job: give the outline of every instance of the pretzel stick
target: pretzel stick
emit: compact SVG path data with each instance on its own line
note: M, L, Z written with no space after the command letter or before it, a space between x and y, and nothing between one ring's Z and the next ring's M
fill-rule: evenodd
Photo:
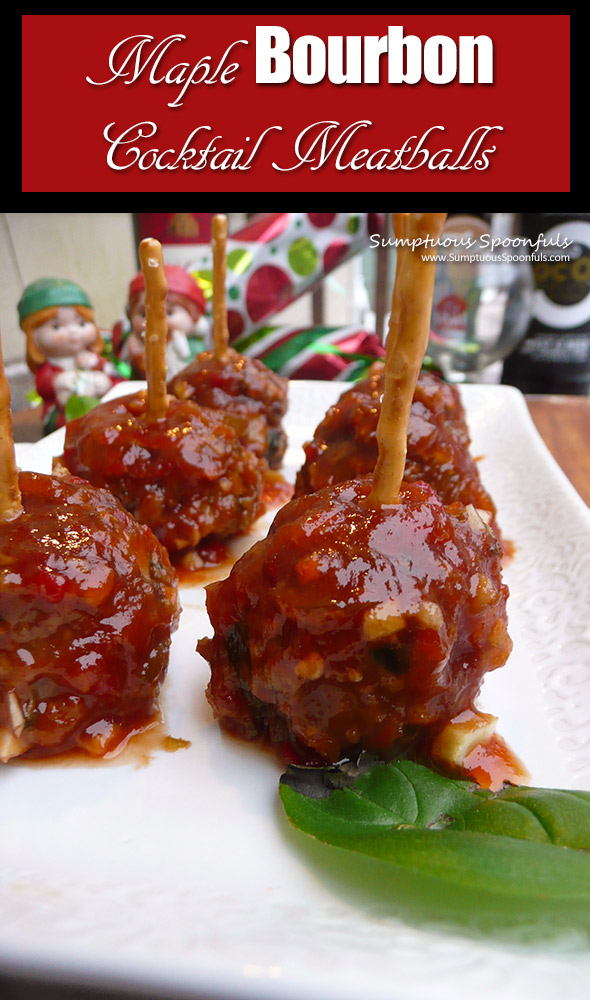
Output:
M147 385L146 415L149 420L156 420L164 416L168 407L168 398L166 388L167 365L166 359L167 326L166 301L168 287L164 269L161 243L154 239L144 239L139 245L139 253L145 284L146 325L145 334L145 354Z
M16 519L22 512L21 494L18 483L18 471L16 463L12 430L12 423L10 405L10 390L3 363L1 344L0 340L0 522L6 522Z
M408 424L414 392L429 339L434 285L436 248L414 247L398 245L395 279L386 351L384 391L377 431L379 454L369 500L373 506L398 503L406 461ZM395 236L398 240L439 239L446 220L446 214L394 214L393 219Z
M227 317L226 290L226 257L227 219L226 215L215 215L212 222L213 278L213 295L212 306L213 328L212 332L213 348L216 359L220 361L226 360L228 354L229 332Z

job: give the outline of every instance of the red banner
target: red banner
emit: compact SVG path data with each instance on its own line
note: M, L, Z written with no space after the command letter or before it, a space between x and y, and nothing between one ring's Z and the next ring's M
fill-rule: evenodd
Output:
M135 15L23 15L23 188L24 192L134 191L289 192L446 191L569 191L570 15L241 15Z

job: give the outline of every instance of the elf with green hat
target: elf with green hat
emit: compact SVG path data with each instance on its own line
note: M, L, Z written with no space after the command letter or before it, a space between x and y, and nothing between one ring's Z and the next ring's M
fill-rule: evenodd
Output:
M67 419L79 415L94 406L112 385L120 379L116 369L101 356L103 344L95 319L93 307L86 293L75 283L64 279L44 278L29 284L24 290L18 305L19 322L26 336L26 357L29 368L35 375L36 390L43 402L43 421L44 433L48 433L63 425Z

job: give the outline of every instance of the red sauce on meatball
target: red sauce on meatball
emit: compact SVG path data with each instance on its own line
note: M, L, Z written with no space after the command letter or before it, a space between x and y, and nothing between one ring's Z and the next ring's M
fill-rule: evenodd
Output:
M435 489L446 505L459 500L487 512L494 530L498 533L495 505L481 482L477 465L469 450L470 438L463 406L456 386L445 383L437 374L422 371L417 382L410 414L407 438L407 457L403 480L408 482L425 481ZM384 365L378 361L372 368L369 376L344 393L319 424L311 441L304 446L305 462L296 478L295 496L318 491L324 487L373 472L377 461L378 447L376 433L384 387Z
M173 552L196 546L204 538L213 535L219 538L245 531L264 510L262 496L267 466L239 442L234 431L218 413L187 400L169 397L167 413L156 421L147 419L145 394L139 393L105 403L67 425L64 452L60 460L68 471L112 492L140 523L147 524L166 547Z
M99 754L113 752L130 734L146 727L155 717L160 686L166 674L171 635L177 626L180 612L175 577L166 551L149 529L136 523L111 494L75 479L20 473L19 482L24 510L17 519L0 525L0 732L13 743L14 755L45 756L80 746Z
M198 404L221 412L234 429L242 443L260 458L266 458L271 469L280 467L288 439L282 427L282 420L287 408L287 380L267 368L261 361L244 356L230 348L222 361L212 352L201 352L191 363L169 382L168 390L180 399L190 399Z
M456 504L446 508L432 488L423 483L403 484L400 503L373 508L368 501L372 479L364 478L293 500L278 512L270 532L235 564L229 577L208 587L206 602L215 635L200 641L197 649L209 662L212 673L207 695L217 718L225 729L244 739L265 738L290 759L334 761L365 748L388 757L413 744L427 743L439 727L473 704L485 672L502 666L511 650L506 613L507 589L501 578L501 551L498 541L472 508Z

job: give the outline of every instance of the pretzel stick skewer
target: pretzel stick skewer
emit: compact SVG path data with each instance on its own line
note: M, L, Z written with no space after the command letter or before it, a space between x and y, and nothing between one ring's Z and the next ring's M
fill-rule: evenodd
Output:
M16 463L12 430L12 423L10 405L10 390L3 363L1 345L0 341L0 522L6 522L16 519L22 512L21 494L18 483L18 471Z
M161 244L156 239L144 239L139 245L139 255L145 282L146 323L145 336L145 353L147 384L146 416L151 420L159 419L165 415L168 405L166 386L167 369L166 356L167 328L166 299L168 288L164 270Z
M223 215L215 215L212 221L213 280L213 294L212 307L213 327L212 331L213 349L216 359L220 361L226 360L228 354L229 332L227 317L226 290L226 253L227 231L227 217Z
M396 270L388 337L386 349L384 393L377 431L379 454L369 500L372 505L391 504L398 502L406 462L408 424L414 392L429 339L434 282L436 248L422 244L414 247L405 245L398 246ZM438 240L446 220L446 214L394 214L393 219L395 236L399 240Z

